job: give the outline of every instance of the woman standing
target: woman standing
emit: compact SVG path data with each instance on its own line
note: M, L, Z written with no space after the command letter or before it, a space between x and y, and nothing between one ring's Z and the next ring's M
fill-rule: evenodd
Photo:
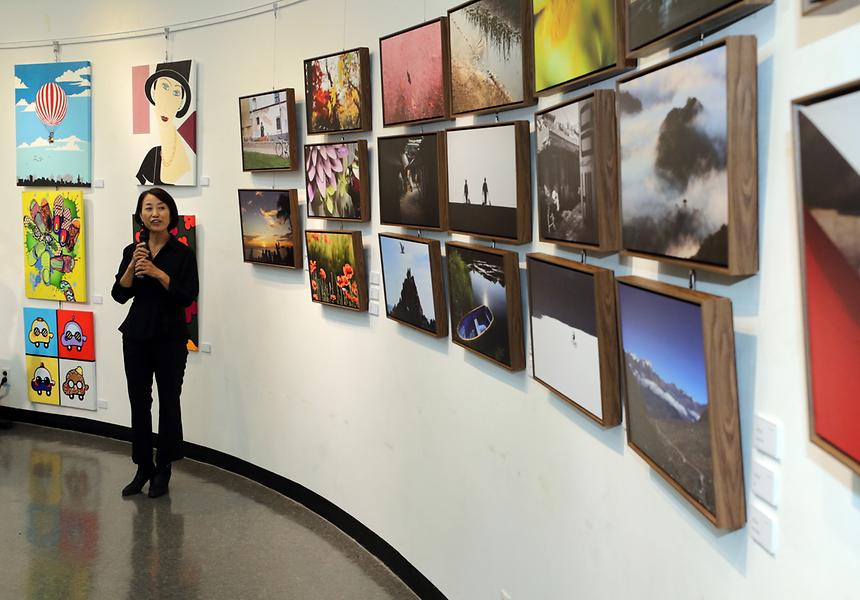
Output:
M125 320L119 328L123 335L123 358L131 407L132 433L132 459L138 468L133 480L122 490L123 497L139 493L149 480L149 496L153 498L164 495L168 490L172 461L183 458L180 396L186 363L188 331L184 311L198 296L198 274L195 254L170 233L178 224L178 212L174 199L163 189L154 188L140 193L134 217L143 228L141 242L125 247L111 295L118 302L124 304L130 299L134 300ZM159 400L159 432L155 466L153 462L151 405L153 375L157 385Z

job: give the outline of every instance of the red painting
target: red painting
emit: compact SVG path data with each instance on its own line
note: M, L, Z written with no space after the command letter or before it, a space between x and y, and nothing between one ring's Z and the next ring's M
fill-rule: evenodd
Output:
M84 361L95 361L95 342L93 313L88 311L72 310L57 310L58 344L58 357Z

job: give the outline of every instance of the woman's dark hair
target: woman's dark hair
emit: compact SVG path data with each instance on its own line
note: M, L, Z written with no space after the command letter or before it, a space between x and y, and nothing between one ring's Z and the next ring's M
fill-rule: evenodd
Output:
M142 223L141 213L144 199L146 195L152 195L162 202L168 207L170 215L170 219L167 230L171 231L178 226L178 210L175 202L173 198L168 192L158 187L154 187L150 189L142 191L138 198L135 214L136 218Z

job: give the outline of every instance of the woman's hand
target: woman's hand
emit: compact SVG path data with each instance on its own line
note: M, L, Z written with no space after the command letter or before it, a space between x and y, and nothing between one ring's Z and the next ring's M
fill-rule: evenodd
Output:
M165 289L169 287L170 280L169 275L154 265L147 255L146 257L137 260L135 267L135 276L147 276L157 280L162 284Z

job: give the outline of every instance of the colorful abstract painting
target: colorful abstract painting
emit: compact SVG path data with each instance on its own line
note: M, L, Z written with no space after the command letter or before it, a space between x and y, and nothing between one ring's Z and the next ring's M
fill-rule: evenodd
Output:
M132 67L132 117L134 138L132 151L142 158L136 176L139 185L164 185L193 186L197 185L196 136L197 127L196 64L192 59Z
M91 66L89 61L78 61L15 65L15 93L17 181L19 186L90 186L92 173L91 160Z
M22 199L24 243L25 293L28 298L72 302L87 302L84 202L82 191L54 191L22 192Z
M196 221L196 216L192 215L179 215L178 226L169 232L179 241L190 248L196 254L197 252ZM198 306L199 300L195 299L191 305L185 308L186 323L189 331L189 339L187 345L189 351L195 352L199 350L199 339ZM132 216L133 233L135 244L140 242L141 227Z
M311 134L366 130L370 128L369 119L365 119L365 113L369 113L370 96L369 91L369 74L363 71L368 68L368 48L357 48L335 54L304 60L305 99L307 118L307 132Z

